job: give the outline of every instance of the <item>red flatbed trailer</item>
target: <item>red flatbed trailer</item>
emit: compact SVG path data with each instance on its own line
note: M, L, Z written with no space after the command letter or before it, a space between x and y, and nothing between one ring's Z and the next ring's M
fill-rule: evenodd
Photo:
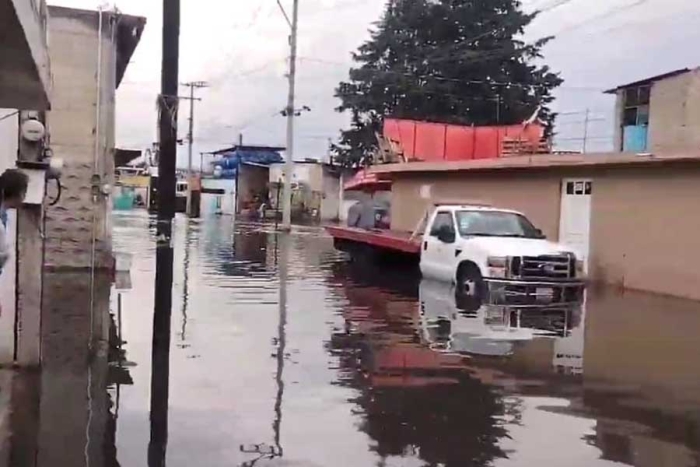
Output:
M333 237L336 244L342 243L374 248L382 250L387 253L397 253L420 256L421 238L412 238L411 232L405 232L375 229L369 230L352 227L340 226L327 226L325 230Z

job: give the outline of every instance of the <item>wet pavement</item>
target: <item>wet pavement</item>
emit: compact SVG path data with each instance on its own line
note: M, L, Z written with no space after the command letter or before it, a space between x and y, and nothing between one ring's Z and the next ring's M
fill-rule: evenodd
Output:
M700 465L700 303L634 293L592 292L582 309L542 308L527 310L466 306L444 285L419 280L412 270L386 271L346 261L320 229L299 227L289 236L275 234L272 226L241 224L234 227L229 217L193 222L177 220L169 412L153 416L168 427L167 466L526 466L559 465L589 467L613 465L692 467ZM13 423L0 465L131 467L147 465L151 424L150 399L154 261L153 225L145 214L129 213L114 216L115 250L134 253L130 289L110 294L113 321L100 321L76 334L81 343L96 333L112 339L88 356L60 324L80 319L65 293L55 297L45 338L53 356L40 375L15 378Z

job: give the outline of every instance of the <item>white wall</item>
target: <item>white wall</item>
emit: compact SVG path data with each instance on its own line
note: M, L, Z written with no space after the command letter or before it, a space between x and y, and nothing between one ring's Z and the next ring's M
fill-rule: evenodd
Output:
M322 175L323 179L323 195L321 209L321 219L324 221L336 221L340 219L341 203L340 196L341 192L340 187L340 180L339 175L332 173L328 170L324 170Z
M221 214L235 216L235 180L217 179L202 179L202 187L208 189L224 189L226 194L221 196ZM215 215L217 210L216 206L219 195L209 194L203 194L201 200L201 212L202 216L206 216Z
M0 318L0 364L11 363L13 359L14 339L15 295L15 283L16 277L15 258L11 258L0 277L0 304L2 311ZM0 174L9 168L15 167L15 163L18 149L18 116L11 116L0 121ZM16 235L15 212L9 213L8 233L13 245ZM10 114L16 110L0 109L0 119Z
M321 164L299 163L294 164L293 183L303 183L309 186L312 191L323 191L323 167ZM280 179L284 180L284 163L279 164L274 164L270 166L270 174L269 179L270 183L277 183Z

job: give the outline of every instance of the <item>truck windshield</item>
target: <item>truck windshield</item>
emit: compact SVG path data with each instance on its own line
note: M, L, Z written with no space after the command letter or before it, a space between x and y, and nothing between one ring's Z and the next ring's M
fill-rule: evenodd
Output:
M515 213L496 211L459 211L456 213L458 229L461 236L482 236L505 237L529 238L538 239L543 238L542 233L527 219L523 216Z

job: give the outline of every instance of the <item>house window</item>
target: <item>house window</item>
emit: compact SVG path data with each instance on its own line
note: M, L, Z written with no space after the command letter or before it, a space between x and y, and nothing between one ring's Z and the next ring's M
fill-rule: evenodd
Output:
M649 124L650 85L645 85L626 89L624 95L624 107L622 119L623 126L644 126Z

